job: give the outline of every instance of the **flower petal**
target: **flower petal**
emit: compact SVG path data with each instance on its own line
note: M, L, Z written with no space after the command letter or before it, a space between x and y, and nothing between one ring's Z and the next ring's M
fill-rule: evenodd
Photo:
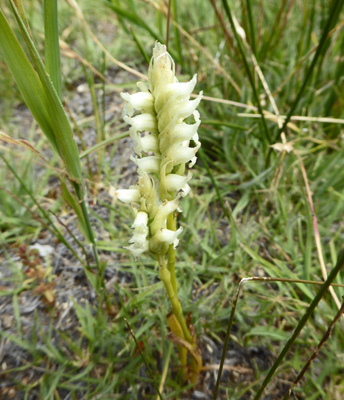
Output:
M140 170L147 173L159 173L160 163L160 157L158 156L149 156L141 158L133 157L131 155L130 159L138 166L139 170Z
M149 113L145 113L134 116L135 117L124 116L124 120L129 124L132 125L135 130L141 132L145 131L149 131L151 132L156 130L157 126L157 122L155 116Z
M177 231L173 231L168 229L160 229L152 238L150 242L150 247L153 252L155 252L159 251L159 248L164 244L169 244L167 245L173 244L173 247L176 248L179 242L178 235L182 232L182 228L180 227Z
M129 203L138 202L140 198L140 194L139 190L135 189L118 189L115 193L116 197L121 201L125 203Z
M147 232L148 234L148 226L147 228L148 220L148 214L145 212L139 211L137 214L133 224L132 227L133 228L139 232Z
M189 173L188 176L183 176L175 174L170 174L165 177L165 184L167 191L178 191L182 189L187 183L191 178L193 176Z
M145 112L152 112L154 108L153 104L154 98L152 94L148 92L139 92L131 95L128 93L121 93L121 97L128 102L127 106L129 106L130 104L129 110L132 109ZM133 115L129 113L129 116Z
M152 235L153 235L160 229L165 227L167 216L178 208L178 198L175 198L174 200L166 202L159 207L157 213L154 218L154 219L150 225L151 236Z

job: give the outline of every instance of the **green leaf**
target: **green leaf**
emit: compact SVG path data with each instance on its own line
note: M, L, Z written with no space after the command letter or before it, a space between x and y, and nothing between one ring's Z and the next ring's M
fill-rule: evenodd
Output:
M62 85L61 78L60 55L59 41L58 28L58 15L57 0L44 0L44 19L45 41L45 59L46 69L51 78L57 93L60 99L62 98Z
M60 155L64 163L70 179L79 184L83 182L82 178L80 160L77 146L74 140L72 129L64 109L52 82L48 74L32 39L28 32L26 27L15 6L13 0L9 0L24 39L26 43L45 93L47 107Z
M47 98L42 84L38 76L27 57L10 27L1 10L0 11L0 49L22 95L33 116L46 136L56 152L58 152L58 149L47 106Z
M60 179L62 191L62 195L64 199L72 208L76 214L80 224L80 228L83 234L88 242L92 242L91 238L90 237L89 232L81 206L78 200L75 198L67 187L65 182L61 179Z
M99 286L99 280L97 275L92 272L92 271L87 268L84 268L85 275L86 275L88 280L91 284L93 288L93 289L97 290L97 289Z
M253 328L248 332L244 335L245 337L252 336L265 336L271 338L272 340L283 341L287 340L289 336L289 332L284 332L279 329L278 329L271 327L263 326L259 326L261 327L257 327Z
M86 308L84 308L77 303L75 299L72 299L74 307L75 312L77 316L81 326L81 330L83 334L87 337L87 339L93 342L96 340L96 331L97 321L92 314L92 311L89 303L88 302L84 303Z

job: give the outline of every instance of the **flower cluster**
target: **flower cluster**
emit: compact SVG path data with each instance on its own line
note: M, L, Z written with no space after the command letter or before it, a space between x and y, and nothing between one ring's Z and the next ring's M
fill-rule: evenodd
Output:
M124 119L130 126L130 135L135 142L135 149L136 157L132 157L138 168L139 179L137 184L128 189L117 190L117 196L121 201L133 204L135 208L136 217L133 224L134 232L128 248L136 257L149 250L157 254L164 254L167 250L169 245L177 246L180 229L176 230L167 229L167 219L170 214L179 210L179 199L189 193L190 189L188 182L191 178L191 173L185 173L187 163L191 168L196 161L196 153L201 146L197 132L200 122L200 116L196 109L200 102L202 93L194 100L190 100L190 96L196 84L196 74L189 82L181 83L176 79L174 63L165 46L157 42L153 50L153 56L150 63L148 85L142 82L137 83L141 91L135 94L121 93L122 98L127 102L123 111ZM192 116L195 123L189 124L183 121Z

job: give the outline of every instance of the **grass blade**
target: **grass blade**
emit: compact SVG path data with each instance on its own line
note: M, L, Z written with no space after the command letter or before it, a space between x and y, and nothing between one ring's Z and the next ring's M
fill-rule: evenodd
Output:
M181 67L182 67L183 70L185 66L185 61L183 55L181 42L180 33L176 25L174 25L174 32L176 48L178 54ZM178 13L177 0L172 0L172 12L173 18L177 23L178 21Z
M344 251L341 251L338 256L337 264L332 270L328 278L322 286L296 327L291 337L286 344L273 365L269 371L260 388L255 395L254 400L259 400L278 367L288 352L292 345L299 335L304 326L318 304L326 292L330 285L334 280L339 272L344 266Z
M134 29L130 26L129 28L130 32L131 33L134 40L140 52L148 65L149 65L150 61L150 59L147 53L143 47L140 41L135 33Z
M332 9L331 11L319 43L318 47L311 64L307 72L301 88L300 89L284 121L283 125L280 129L274 141L277 141L285 130L289 121L302 97L304 91L312 74L317 62L319 58L322 53L324 46L328 37L328 33L335 22L338 18L342 7L344 3L343 0L334 0Z
M251 4L251 0L246 0L246 1L248 16L250 31L250 35L252 50L255 56L257 55L256 45L255 30L254 24L253 21L252 9Z
M139 343L138 342L134 333L127 319L125 318L124 318L130 333L134 340L137 348L138 349L143 360L147 368L149 374L153 382L153 384L157 392L157 393L161 400L163 400L163 398L161 394L158 386L155 380L154 375L144 354Z
M62 98L62 84L61 77L60 54L59 44L58 23L58 15L57 0L44 0L44 18L45 40L45 61L46 69L51 78L57 93L60 99Z
M22 95L33 116L56 152L58 152L58 148L53 128L52 127L48 109L46 95L42 84L34 69L31 64L10 27L1 10L0 11L0 49Z
M78 149L74 140L72 129L57 93L41 59L35 45L30 36L23 21L20 16L14 4L13 0L10 0L10 3L23 36L31 55L40 80L44 90L46 98L46 104L51 120L60 155L64 163L70 179L79 184L83 183Z
M236 39L237 43L244 65L246 71L251 85L255 101L257 105L259 111L262 115L262 120L264 131L263 142L263 146L265 152L268 144L272 143L270 132L265 118L263 115L263 112L258 94L254 81L253 76L248 63L241 41L239 37L229 5L227 0L222 0L225 11L229 20Z
M159 41L162 42L164 41L156 32L152 30L148 24L134 12L130 12L120 7L113 2L109 1L105 1L105 4L117 14L136 25L139 26L147 31L154 39Z
M87 231L89 240L92 244L93 251L97 266L99 267L99 259L95 241L95 237L90 223L87 209L84 197L85 193L85 189L81 169L80 159L78 149L75 141L73 137L73 131L59 97L41 59L37 49L32 39L29 34L24 22L20 16L13 0L10 0L10 4L22 34L30 53L43 90L45 100L44 104L48 112L52 125L59 154L63 161L70 179L74 187L83 216L79 223L85 226ZM19 69L16 70L17 75L23 72ZM10 28L7 23L9 32L14 36ZM7 42L6 36L3 36L4 41Z
M288 400L293 388L294 387L299 383L309 368L323 346L330 336L334 326L338 321L341 317L344 312L344 301L342 301L342 304L336 315L332 321L330 325L326 331L317 347L313 352L311 356L301 371L298 375L291 387L286 394L283 400Z
M15 178L20 184L24 190L35 204L50 225L51 230L58 239L61 242L68 248L77 259L81 262L81 260L78 255L61 233L57 228L47 212L43 209L39 202L37 201L32 192L25 184L19 176L15 170L3 155L4 154L0 153L0 157L5 163L8 169L11 171Z

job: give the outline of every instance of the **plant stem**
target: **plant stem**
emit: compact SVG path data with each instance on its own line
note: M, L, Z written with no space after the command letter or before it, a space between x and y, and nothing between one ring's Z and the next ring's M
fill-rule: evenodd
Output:
M95 237L91 225L88 212L85 201L84 197L82 194L81 188L79 184L75 182L73 182L74 187L79 200L82 211L85 221L87 230L91 244L96 264L99 271L100 271L100 264L99 257L97 249Z
M190 343L194 345L194 341L190 333L186 323L181 305L178 299L177 294L174 290L172 283L171 275L170 271L166 268L165 263L164 257L160 255L158 258L160 268L159 273L159 278L163 283L167 291L170 300L172 305L173 313L178 321L183 331L184 336L186 340Z
M168 262L167 267L171 275L171 281L173 289L177 296L178 290L177 282L176 278L175 269L176 253L173 244L169 246L168 253ZM167 229L174 231L176 231L176 217L174 213L172 213L168 216L167 221Z

